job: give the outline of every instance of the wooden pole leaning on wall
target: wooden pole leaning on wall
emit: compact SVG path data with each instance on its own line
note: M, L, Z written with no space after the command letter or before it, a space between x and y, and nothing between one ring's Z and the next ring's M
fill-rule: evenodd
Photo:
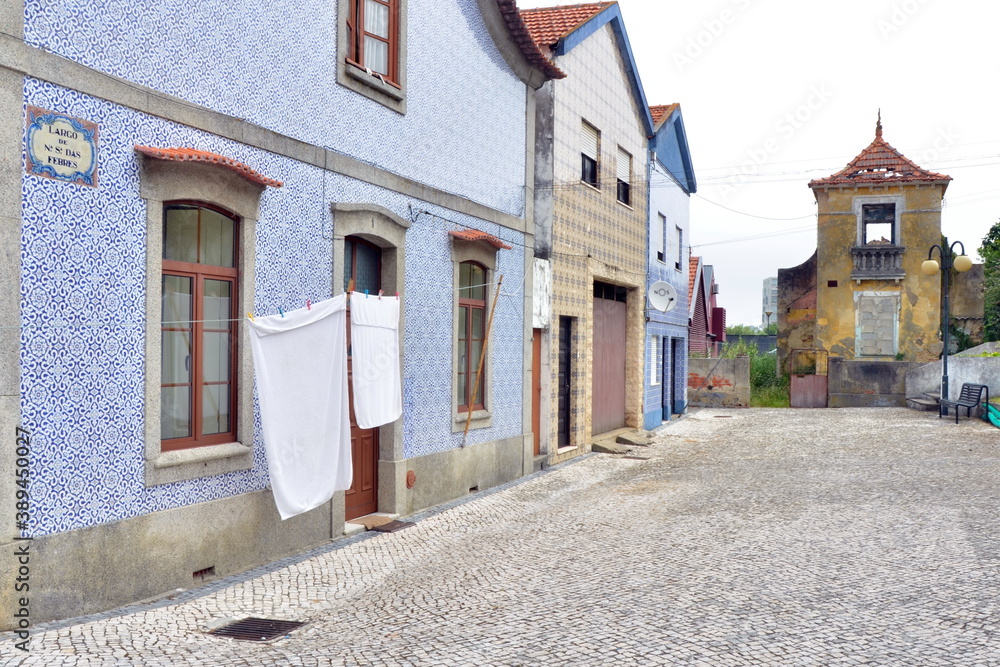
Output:
M482 370L488 346L491 329L495 311L499 298L500 290L503 280L503 275L499 275L493 302L491 306L490 315L488 319L482 348L474 383L473 388L472 398L470 402L462 442L462 447L465 447L467 437L471 422L473 407L476 403Z

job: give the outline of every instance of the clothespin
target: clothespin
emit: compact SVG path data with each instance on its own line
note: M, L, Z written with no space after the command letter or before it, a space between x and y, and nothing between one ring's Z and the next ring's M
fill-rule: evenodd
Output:
M395 296L398 300L399 298L399 293L397 290L395 293Z
M369 291L370 290L366 289L365 288L364 292L367 299L369 296Z
M308 311L309 310L311 310L311 301L307 299L306 302Z
M380 289L378 292L378 299L381 300L383 292L384 291Z
M278 307L279 312L282 318L284 318L284 312L282 308L280 307Z
M255 321L253 316L251 312L247 312L246 314L248 318L252 321Z

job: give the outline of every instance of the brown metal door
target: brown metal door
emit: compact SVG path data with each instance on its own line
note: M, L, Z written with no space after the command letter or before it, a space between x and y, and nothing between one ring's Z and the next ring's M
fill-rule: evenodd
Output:
M593 349L593 372L592 433L599 434L625 426L625 411L626 319L627 307L624 302L602 298L594 297Z

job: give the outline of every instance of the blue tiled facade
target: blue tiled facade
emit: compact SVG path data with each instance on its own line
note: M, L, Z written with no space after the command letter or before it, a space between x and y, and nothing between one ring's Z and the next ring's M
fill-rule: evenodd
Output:
M462 436L451 431L453 293L449 230L471 228L489 232L514 248L498 252L496 272L505 276L492 336L492 427L470 431L468 445L521 435L524 332L524 235L520 232L367 183L43 81L25 79L24 103L96 122L99 126L99 188L82 187L26 174L22 176L21 305L21 422L33 433L31 534L39 537L264 489L269 481L259 434L251 470L147 487L143 477L145 336L153 334L144 324L146 293L146 208L139 194L139 165L133 146L188 147L225 155L285 184L263 193L256 240L255 312L267 314L331 296L331 277L344 269L333 266L333 202L364 202L380 205L412 223L405 241L403 455L414 457L460 447ZM333 1L234 6L230 3L26 1L26 41L78 62L317 145L330 148L514 216L524 216L525 87L499 56L472 0L426 0L410 3L410 31L431 32L409 42L407 112L403 117L332 82L337 8ZM437 42L446 38L460 67L441 60ZM359 117L369 125L359 132Z
M651 142L653 155L649 172L649 228L647 294L654 283L664 281L673 286L677 295L677 305L669 312L662 312L647 304L645 351L644 410L644 428L651 429L658 427L675 413L683 411L686 402L689 308L688 285L689 231L689 197L696 187L679 108L660 123Z
M24 0L25 40L30 44L98 70L318 146L323 146L517 216L522 214L524 195L525 92L523 83L512 74L492 40L474 0L412 0L408 3L407 112L404 116L336 84L337 0L262 3L245 0L208 0L193 3L176 0Z

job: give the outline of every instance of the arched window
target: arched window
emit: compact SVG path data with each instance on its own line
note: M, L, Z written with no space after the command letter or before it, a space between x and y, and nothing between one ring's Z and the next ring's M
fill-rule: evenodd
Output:
M479 373L477 386L477 372L480 367L480 359L485 352L486 307L487 281L488 271L482 264L472 261L467 261L460 264L459 271L458 325L457 400L459 411L484 409L485 399L485 363Z
M238 219L228 212L194 202L172 202L164 205L161 318L161 448L167 451L236 441L236 334L238 267Z

